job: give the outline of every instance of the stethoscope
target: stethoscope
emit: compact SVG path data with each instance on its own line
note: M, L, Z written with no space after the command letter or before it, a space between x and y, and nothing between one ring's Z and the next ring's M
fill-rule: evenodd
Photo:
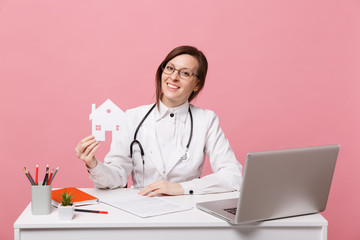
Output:
M134 138L130 145L130 157L133 158L133 147L136 143L139 147L143 166L143 172L142 187L144 187L144 176L145 170L144 151L140 141L137 140L137 134L144 121L145 121L156 105L156 102L148 111L140 122L135 131ZM191 124L190 131L190 135L186 146L184 155L178 161L185 162L189 161L190 157L188 152L190 144L192 139L193 129L193 122L192 113L189 105L188 111L190 116ZM134 170L134 174L137 182L139 183L139 181L138 181L135 173L135 169ZM135 167L135 163L133 159L133 166Z

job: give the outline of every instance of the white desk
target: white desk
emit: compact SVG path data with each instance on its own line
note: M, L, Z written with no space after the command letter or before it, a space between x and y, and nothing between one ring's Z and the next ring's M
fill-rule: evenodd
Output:
M191 195L172 197L167 198L194 206L192 210L148 218L140 218L113 207L101 203L94 205L85 206L82 208L91 209L107 210L110 214L97 214L76 212L73 220L59 220L57 208L53 208L50 215L36 216L31 214L31 204L29 204L14 224L14 233L15 240L62 240L66 239L107 240L117 239L126 240L146 239L150 240L154 239L161 240L190 240L195 239L218 240L244 239L251 240L269 240L273 239L280 240L284 239L301 240L327 240L327 222L320 214L316 214L257 223L239 226L233 226L224 221L199 210L195 208L195 202L207 201L235 197L239 196L237 192L230 193L203 195ZM104 190L95 189L81 189L100 198L136 194L136 190L128 189Z

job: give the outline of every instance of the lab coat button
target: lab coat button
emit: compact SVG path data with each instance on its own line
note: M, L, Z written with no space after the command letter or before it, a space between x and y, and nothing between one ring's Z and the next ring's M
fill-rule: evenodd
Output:
M172 113L171 112L170 117L174 117L174 114Z
M193 194L193 190L191 190L190 189L189 194Z

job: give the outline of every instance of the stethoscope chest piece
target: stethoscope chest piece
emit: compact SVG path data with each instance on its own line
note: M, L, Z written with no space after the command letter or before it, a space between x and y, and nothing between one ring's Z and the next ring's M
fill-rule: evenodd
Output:
M186 151L182 157L181 156L180 161L184 163L189 161L190 157L188 152L186 149Z

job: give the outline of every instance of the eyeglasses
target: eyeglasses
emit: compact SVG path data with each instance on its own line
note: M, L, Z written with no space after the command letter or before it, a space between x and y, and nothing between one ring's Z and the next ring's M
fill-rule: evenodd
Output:
M162 66L163 72L164 74L171 75L175 70L178 71L178 75L181 79L186 80L192 79L190 78L195 75L198 79L199 77L198 75L193 73L190 69L185 68L181 69L176 69L174 65L170 63L166 63L168 64L163 64L163 68Z

